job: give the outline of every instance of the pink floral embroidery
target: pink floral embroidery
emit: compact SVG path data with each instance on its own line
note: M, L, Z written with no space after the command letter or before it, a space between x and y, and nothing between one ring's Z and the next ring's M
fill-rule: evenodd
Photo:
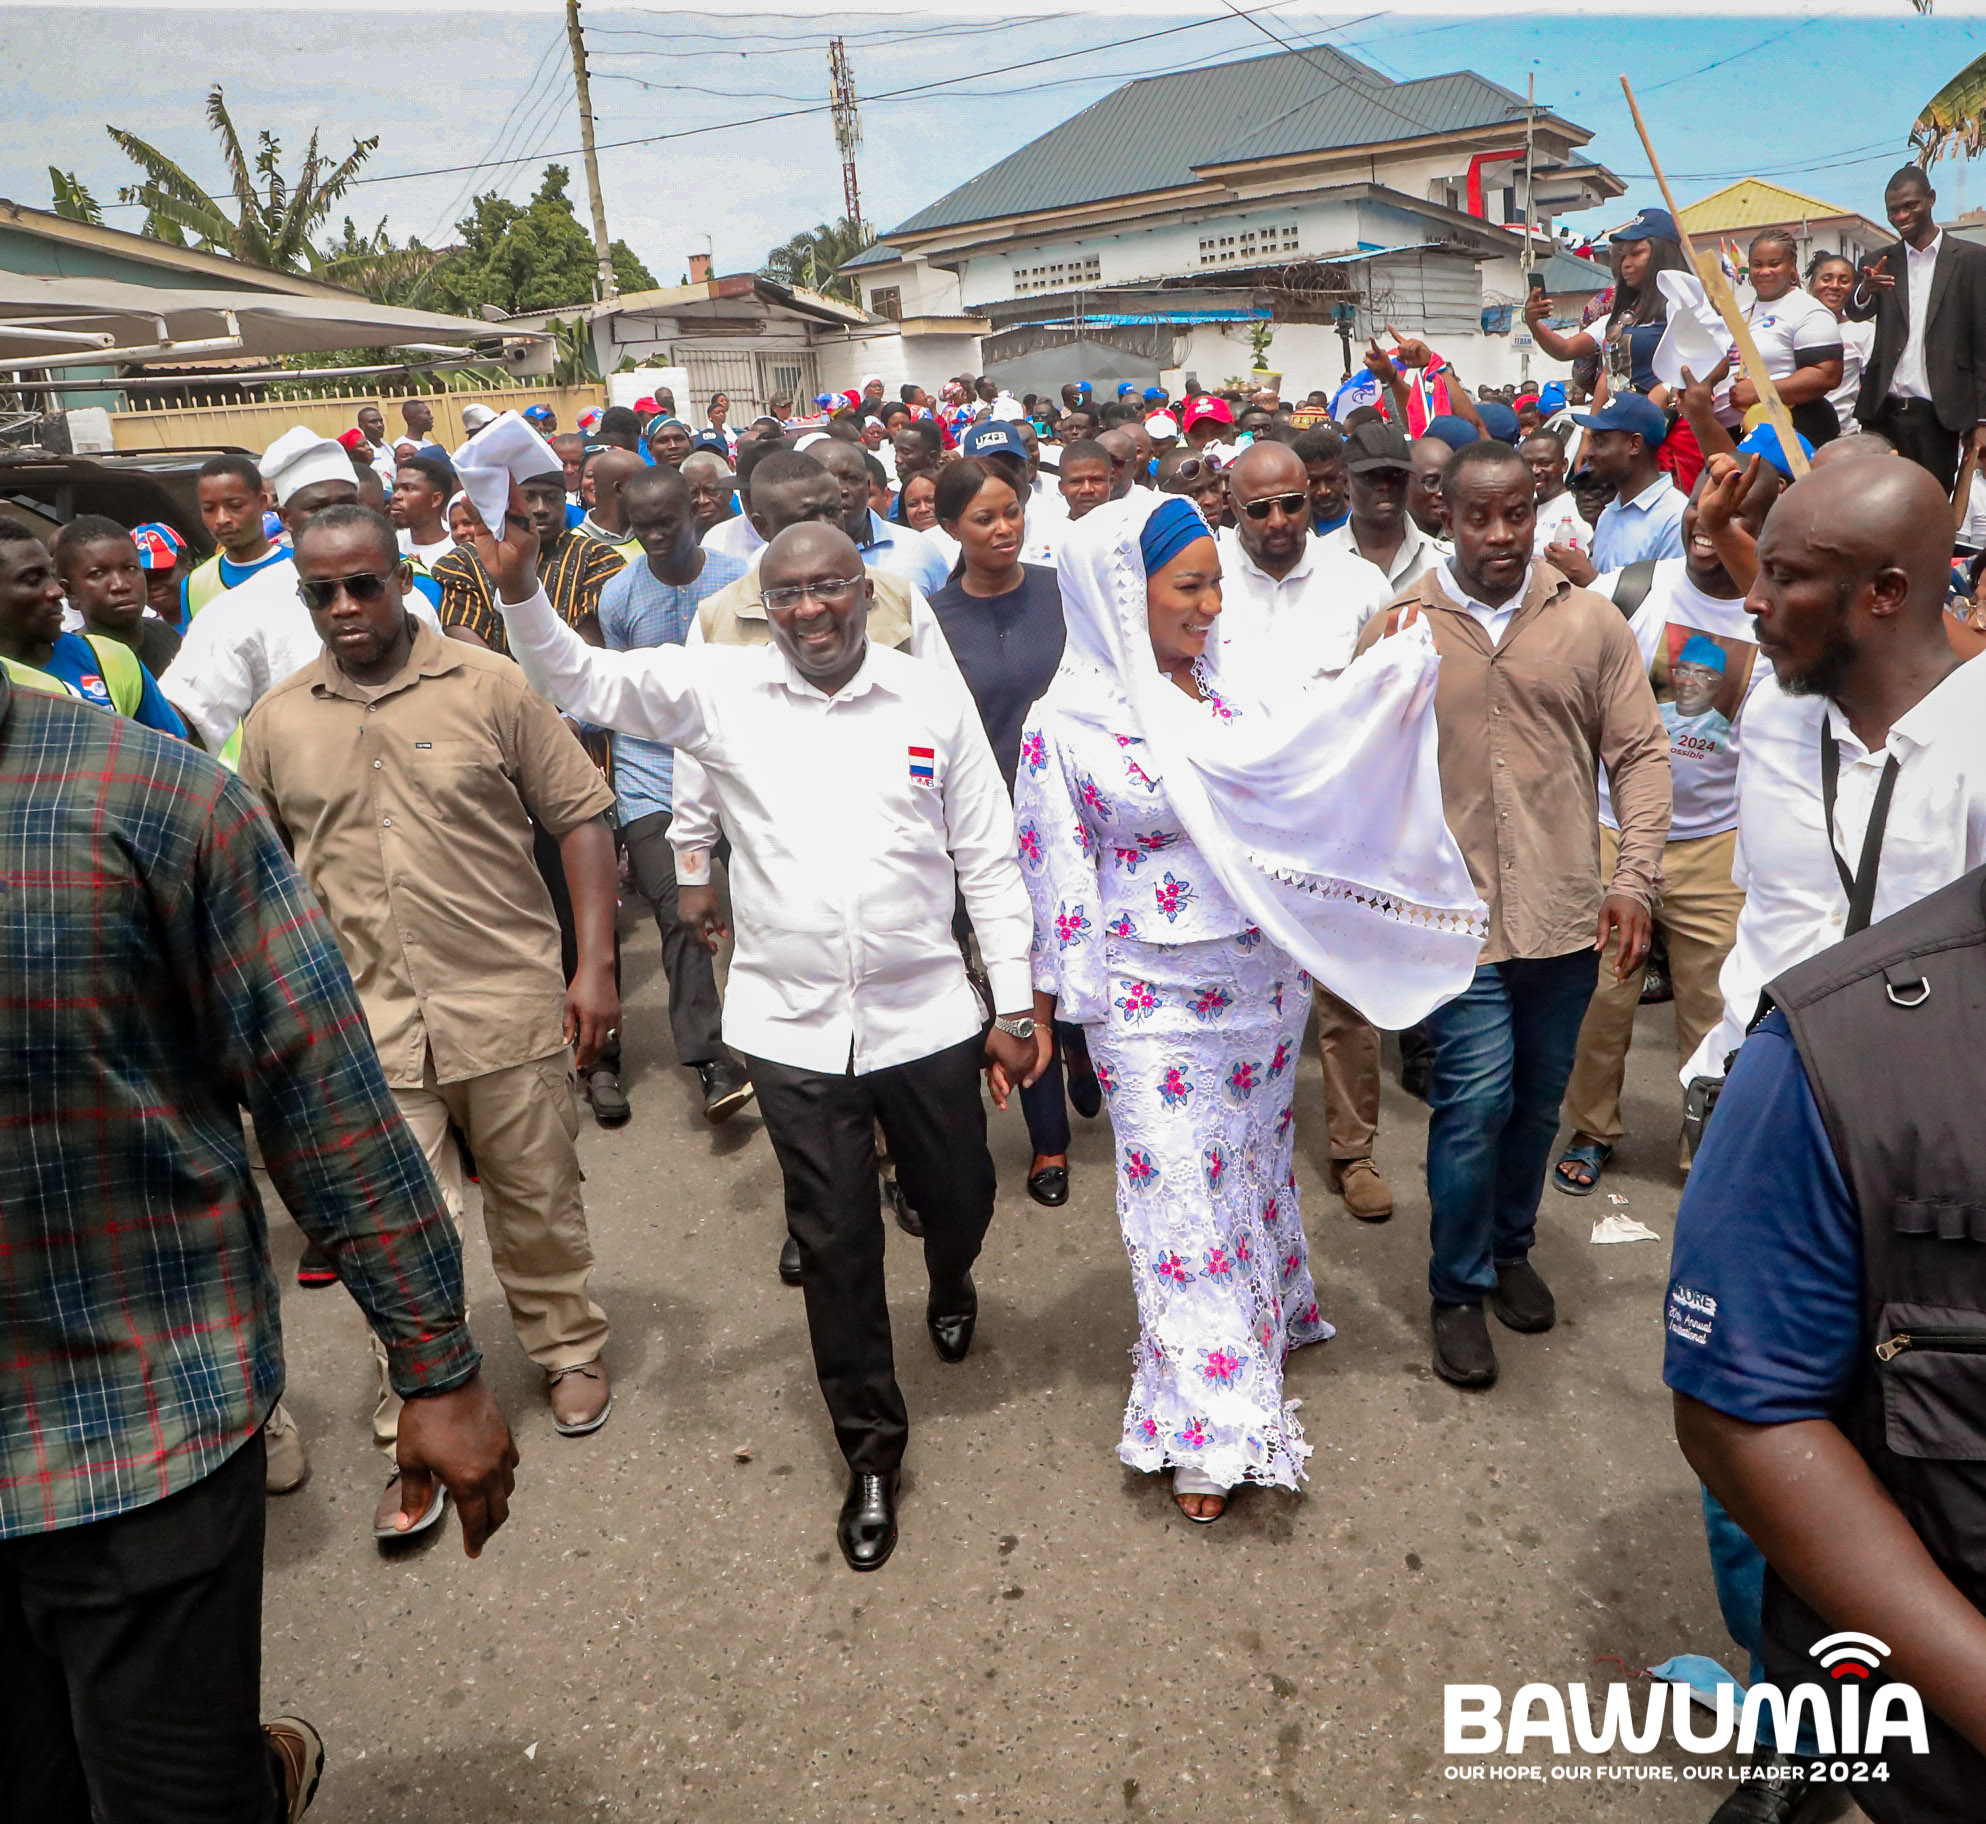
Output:
M1158 1258L1153 1269L1159 1276L1183 1285L1191 1282L1195 1277L1176 1252L1168 1252Z
M1281 1277L1286 1282L1294 1278L1301 1269L1303 1262L1302 1252L1293 1248L1283 1259L1281 1266Z
M1124 1172L1127 1181L1134 1190L1146 1190L1158 1181L1159 1171L1156 1163L1147 1152L1139 1148L1126 1148Z
M1042 842L1037 828L1032 823L1021 826L1018 835L1019 853L1030 866L1039 867L1042 859Z
M1293 1123L1293 1106L1286 1106L1279 1114L1276 1126L1276 1136L1279 1141L1288 1137Z
M1166 1106L1175 1108L1182 1105L1190 1098L1192 1087L1188 1074L1179 1066L1171 1066L1164 1071L1158 1089L1159 1096Z
M1233 941L1238 949L1245 952L1253 949L1263 942L1263 935L1259 929L1251 925L1236 935Z
M1133 919L1126 913L1121 913L1105 925L1107 935L1123 938L1135 938L1137 934Z
M1111 817L1111 806L1090 777L1084 776L1079 782L1079 795L1083 803L1102 819L1107 820Z
M1096 1062L1094 1066L1095 1075L1099 1086L1107 1096L1114 1094L1116 1083L1115 1077L1109 1066L1101 1062Z
M1281 1210L1279 1198L1275 1193L1270 1193L1264 1208L1263 1218L1266 1225L1273 1227L1280 1218Z
M1257 1073L1260 1065L1247 1061L1238 1061L1230 1068L1226 1081L1229 1094L1237 1101L1244 1101L1251 1096L1258 1084Z
M1174 1443L1189 1449L1204 1449L1208 1442L1203 1419L1195 1418L1188 1421L1174 1436Z
M1310 1329L1322 1324L1321 1312L1317 1304L1312 1301L1297 1318L1295 1327L1299 1329Z
M1175 832L1154 831L1149 833L1138 834L1135 839L1142 850L1151 853L1155 853L1177 845L1181 837Z
M1165 1003L1147 983L1126 981L1124 995L1114 1002L1129 1023L1136 1023L1145 1019Z
M1169 870L1154 890L1158 908L1170 922L1175 922L1179 914L1195 897L1191 882L1180 879Z
M1235 1268L1235 1262L1223 1248L1215 1247L1205 1256L1204 1271L1209 1278L1223 1278L1231 1274Z
M1044 770L1047 762L1045 739L1040 731L1030 731L1023 735L1020 752L1021 758L1031 772L1038 774Z
M1145 1443L1155 1443L1159 1435L1159 1426L1153 1418L1147 1416L1139 1420L1135 1428L1138 1437Z
M1232 995L1217 986L1210 986L1201 990L1191 1004L1191 1010L1202 1023L1211 1023L1218 1020L1232 1003Z
M1291 1048L1287 1041L1280 1041L1268 1068L1268 1077L1272 1080L1280 1077L1288 1069Z
M1136 762L1126 760L1126 772L1130 779L1149 793L1156 793L1159 788L1157 783Z
M1144 852L1136 847L1113 846L1112 853L1117 865L1128 874L1134 874L1141 863L1147 858Z
M1252 1264L1252 1245L1245 1234L1237 1235L1234 1244L1234 1253L1237 1263L1244 1267Z
M1092 928L1082 905L1058 911L1055 923L1058 946L1064 949L1081 942L1084 933Z
M1241 1358L1222 1348L1203 1352L1200 1372L1209 1382L1224 1387L1230 1386L1240 1373L1242 1366Z
M1225 1179L1229 1162L1226 1148L1217 1141L1204 1150L1202 1158L1203 1172L1209 1190L1218 1191Z
M1095 841L1086 825L1078 818L1074 826L1074 836L1081 854L1087 859L1094 855Z

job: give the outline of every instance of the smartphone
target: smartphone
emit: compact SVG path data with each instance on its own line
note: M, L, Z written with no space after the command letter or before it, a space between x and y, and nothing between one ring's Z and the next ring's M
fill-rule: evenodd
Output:
M1545 292L1548 288L1545 274L1542 269L1532 269L1529 274L1529 289L1533 292Z

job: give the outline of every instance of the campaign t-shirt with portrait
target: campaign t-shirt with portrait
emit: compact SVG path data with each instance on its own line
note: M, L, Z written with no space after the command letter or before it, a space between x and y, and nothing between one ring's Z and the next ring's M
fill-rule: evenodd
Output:
M1744 611L1742 597L1726 599L1708 595L1690 580L1683 558L1658 561L1648 594L1629 623L1648 669L1662 718L1669 732L1674 806L1668 841L1690 840L1734 830L1737 822L1736 780L1743 706L1771 668L1758 660L1754 623ZM1600 817L1609 827L1617 828L1604 778L1600 787Z

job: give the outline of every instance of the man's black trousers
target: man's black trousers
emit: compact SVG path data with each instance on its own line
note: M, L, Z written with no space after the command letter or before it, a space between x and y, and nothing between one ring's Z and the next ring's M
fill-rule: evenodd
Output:
M907 1440L907 1414L895 1376L884 1277L884 1225L880 1206L875 1128L880 1121L907 1200L923 1219L925 1257L935 1306L942 1314L978 1254L992 1214L995 1188L979 1074L984 1042L977 1035L925 1058L861 1075L814 1072L749 1055L747 1060L768 1134L783 1174L788 1227L801 1255L804 1294L817 1374L843 1452L853 1472L894 1474Z
M1950 495L1954 487L1959 464L1960 436L1941 425L1935 405L1929 400L1902 399L1891 395L1867 428L1889 438L1900 454L1930 471L1943 492Z
M259 1431L218 1470L159 1502L82 1526L0 1541L0 1824L270 1824L282 1815L282 1785L259 1722L265 1449Z

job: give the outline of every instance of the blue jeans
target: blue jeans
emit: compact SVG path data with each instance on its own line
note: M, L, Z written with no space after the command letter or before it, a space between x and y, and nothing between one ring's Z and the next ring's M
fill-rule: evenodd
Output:
M1446 1304L1477 1304L1496 1287L1495 1267L1523 1261L1533 1244L1538 1204L1585 1010L1596 985L1599 955L1589 948L1554 958L1513 960L1479 966L1469 989L1425 1020L1434 1053L1427 1097L1431 1108L1426 1166L1432 1212L1429 1286L1433 1300Z
M1748 1655L1748 1682L1756 1684L1765 1677L1761 1656L1763 1588L1766 1562L1762 1554L1707 1487L1701 1489L1702 1510L1715 1590L1724 1622L1734 1642Z

